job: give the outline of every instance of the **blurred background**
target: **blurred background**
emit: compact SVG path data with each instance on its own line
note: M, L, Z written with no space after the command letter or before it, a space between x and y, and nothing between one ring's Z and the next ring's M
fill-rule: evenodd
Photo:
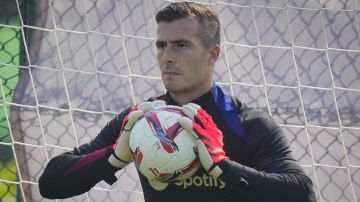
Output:
M155 49L156 25L154 17L157 11L167 5L171 1L159 0L0 0L0 195L1 201L50 201L40 196L37 184L39 177L50 158L86 142L95 137L104 125L123 109L148 98L166 92L160 78ZM360 0L198 0L198 2L211 6L219 15L222 25L221 34L222 54L216 65L216 82L248 105L261 108L273 116L283 128L291 144L295 157L312 179L318 201L360 202ZM116 174L119 179L112 187L102 182L86 194L60 201L123 201L136 202L144 201L141 187L134 165L129 166Z

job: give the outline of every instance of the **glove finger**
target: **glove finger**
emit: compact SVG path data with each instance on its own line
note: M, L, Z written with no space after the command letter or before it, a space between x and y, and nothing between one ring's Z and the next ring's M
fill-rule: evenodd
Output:
M200 116L204 117L205 120L209 123L214 124L212 116L205 111L206 110L200 109L202 110L198 110L198 115L202 115Z
M198 134L196 134L193 130L193 121L187 117L181 117L178 122L179 122L180 125L187 131L196 139L200 138L199 137Z
M193 135L196 139L201 138L199 139L204 139L209 140L209 138L203 136L200 134L204 133L204 129L198 124L190 119L191 118L185 117L181 117L178 122L182 127Z
M185 114L188 117L193 120L197 113L197 109L190 104L192 103L187 104L182 106L182 110Z
M208 171L210 169L214 162L213 162L211 157L207 150L207 149L204 143L199 139L196 141L197 145L197 149L200 161L203 167Z
M196 109L197 110L201 109L201 106L197 105L199 104L191 103L186 104Z
M138 110L141 110L145 113L149 111L153 108L154 108L154 103L152 102L147 101L145 102L140 103L137 107L138 107Z
M130 130L124 130L120 137L119 141L116 146L115 154L121 161L118 160L117 162L119 162L116 164L122 163L120 164L124 164L125 165L120 165L117 167L123 167L128 164L127 163L131 162L131 154L129 144Z
M204 122L209 122L209 116L211 119L211 124L213 123L210 115L198 105L194 103L189 103L183 106L183 111L185 114L187 116L193 120L201 126L201 127L206 128Z
M144 113L144 112L140 110L138 110L131 112L128 116L128 120L120 137L117 147L120 149L116 149L115 153L119 158L125 162L130 162L131 160L131 154L129 144L129 139L131 132L131 130L134 125L137 121Z
M118 157L127 162L130 162L131 160L131 155L129 143L130 131L124 131L124 132L121 136L119 142L117 146L119 149L118 148L115 152Z
M203 141L208 140L206 141L210 141L210 138L203 134L206 134L206 129L204 129L202 125L201 126L201 122L200 124L196 123L196 120L195 122L194 120L192 124L193 130L197 135L198 133L198 137Z
M154 105L154 107L165 106L166 104L167 103L163 100L157 100L153 101Z
M192 120L187 117L180 117L178 121L180 125L184 128L189 131L192 131L193 129Z
M131 112L128 117L128 120L124 127L124 132L126 131L130 131L135 123L136 123L141 116L143 116L144 112L141 110L138 110Z
M221 175L223 171L222 170L218 165L214 164L214 163L211 157L206 148L205 144L199 139L198 141L197 139L197 150L200 161L205 170L207 170L211 176L212 176L216 179Z

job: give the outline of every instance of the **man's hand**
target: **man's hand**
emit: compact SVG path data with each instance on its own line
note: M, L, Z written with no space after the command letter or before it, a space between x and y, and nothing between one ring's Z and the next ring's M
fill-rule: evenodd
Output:
M147 112L151 110L155 107L165 105L165 102L161 100L156 100L152 102L144 102L140 104L133 107L132 106L131 112L123 118L122 127L119 137L113 147L114 151L114 152L108 159L109 163L115 167L120 168L122 168L129 164L132 160L131 157L131 153L129 145L129 139L131 131L136 122Z
M183 112L188 116L180 118L179 123L189 132L196 138L196 145L199 159L202 165L209 173L209 174L215 178L218 178L222 173L222 169L217 165L221 160L229 159L226 155L223 149L223 136L221 131L219 130L209 114L199 106L193 103L189 103L182 107Z

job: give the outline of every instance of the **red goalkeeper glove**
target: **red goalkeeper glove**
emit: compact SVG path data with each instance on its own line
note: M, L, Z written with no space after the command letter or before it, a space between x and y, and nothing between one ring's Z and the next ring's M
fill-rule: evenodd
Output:
M119 137L113 147L114 151L114 152L108 159L109 163L115 167L120 168L122 168L129 164L132 160L131 157L131 153L129 145L129 140L130 134L132 129L135 124L143 114L153 109L154 107L159 106L165 105L165 102L161 100L155 100L157 101L149 102L144 102L136 106L132 107L131 112L123 118L122 127Z
M185 113L187 117L182 117L178 122L197 139L196 144L199 159L202 165L209 173L209 174L215 178L218 178L222 172L221 168L217 165L219 162L229 158L226 155L223 149L223 137L222 132L218 129L216 125L213 121L211 116L204 110L200 106L193 103L189 103L182 107L183 112Z

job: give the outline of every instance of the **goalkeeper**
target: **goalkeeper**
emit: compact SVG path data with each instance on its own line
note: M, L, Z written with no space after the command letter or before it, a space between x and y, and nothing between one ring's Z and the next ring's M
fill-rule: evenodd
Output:
M145 201L150 202L174 201L239 202L253 201L262 202L270 201L283 202L307 202L316 201L312 183L292 155L289 144L282 130L269 115L260 110L250 108L235 98L228 95L218 86L213 81L214 66L220 54L220 27L217 15L209 8L200 4L188 2L178 2L170 4L157 13L156 20L158 25L156 43L157 55L163 83L167 91L166 94L158 96L136 106L130 107L119 114L105 126L95 139L70 151L59 155L51 159L41 176L39 182L39 187L41 195L47 198L67 198L87 192L99 182L103 180L110 184L116 181L115 173L131 162L128 140L132 127L143 114L157 105L168 104L181 106L186 116L180 119L179 123L187 130L197 138L196 145L196 150L202 166L192 177L180 183L172 184L160 184L148 181L143 175L139 174Z

